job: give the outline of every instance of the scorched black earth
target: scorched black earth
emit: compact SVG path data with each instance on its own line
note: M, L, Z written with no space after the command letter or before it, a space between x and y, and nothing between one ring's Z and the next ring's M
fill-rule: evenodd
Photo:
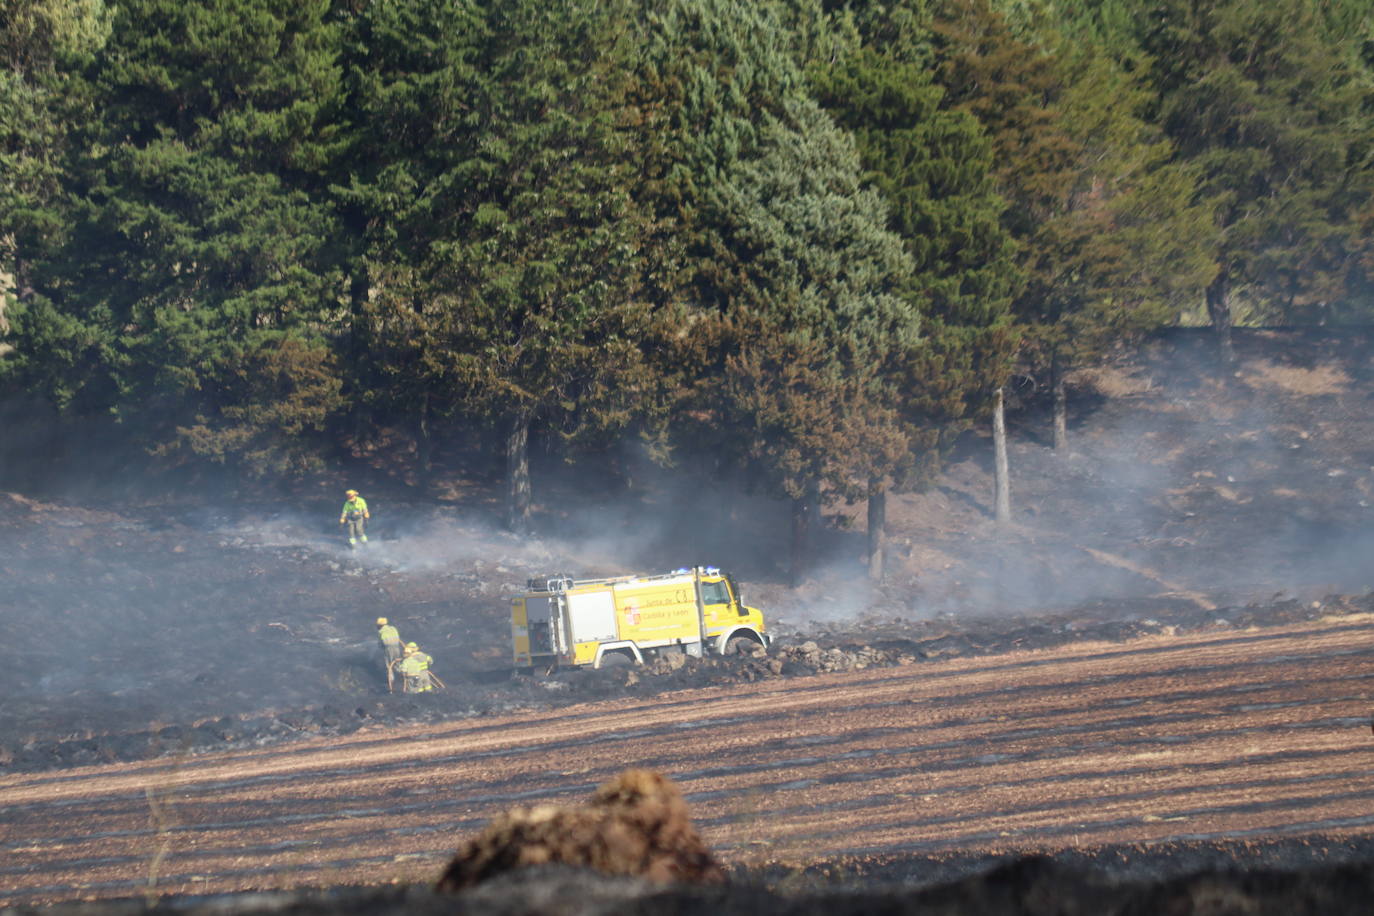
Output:
M1331 597L1319 602L1282 601L1209 610L1182 599L1100 602L1060 614L941 617L921 621L866 613L840 624L789 621L787 591L777 586L754 589L749 599L768 610L776 644L765 657L664 660L642 669L556 672L553 676L518 677L509 666L508 598L531 577L575 562L536 542L521 542L476 525L467 527L433 512L391 506L393 533L366 552L351 552L285 517L258 523L194 524L149 511L136 515L44 503L5 493L0 533L8 620L14 624L0 676L7 703L0 707L0 766L19 771L263 744L299 736L348 734L368 722L416 722L554 706L611 696L1049 646L1085 639L1121 640L1146 633L1286 622L1374 608L1370 597ZM388 693L373 621L384 614L431 655L448 689L424 697Z
M561 709L575 703L841 671L914 666L1092 641L1110 644L1249 632L1306 621L1359 629L1373 610L1368 558L1374 550L1374 369L1363 337L1303 340L1260 332L1238 335L1238 371L1219 379L1185 333L1158 342L1141 355L1081 373L1071 382L1072 451L1052 453L1034 401L1011 418L1015 524L993 525L988 441L977 431L965 438L932 489L892 498L887 578L871 585L862 566L863 505L833 505L810 572L796 588L787 587L786 508L706 481L668 482L650 476L609 503L599 487L560 485L552 468L536 469L546 497L535 517L544 539L511 538L492 525L487 498L433 497L412 486L351 478L373 504L373 540L366 551L349 552L334 528L343 482L324 482L304 497L265 504L175 496L96 500L0 491L0 608L7 630L0 652L0 773L16 774L104 762L177 758L351 733L368 724L444 723ZM531 576L650 572L699 563L732 566L750 604L763 608L776 644L761 657L665 660L641 669L514 677L509 666L509 600ZM1340 837L1259 835L1058 852L1056 864L1172 883L1109 899L1089 879L1085 897L1126 913L1224 898L1256 912L1342 912L1344 902L1367 899L1369 839L1348 824ZM831 882L931 884L1005 861L950 852L815 863L814 870L739 874L770 886L763 896L677 900L682 912L742 904L751 911L840 912L837 900L789 903L771 896L780 887ZM388 694L373 624L380 614L429 652L448 689L422 698ZM956 887L923 891L922 905L982 898L985 912L1049 912L990 904L1049 885L1073 894L1084 882L1034 862ZM422 911L449 906L415 889L295 900L305 911ZM1339 688L1341 742L1331 753L1362 753L1371 695L1350 676ZM1299 869L1188 885L1186 871L1231 867ZM695 518L704 507L713 511L698 528L644 523L657 517ZM1283 729L1301 729L1303 712L1278 710ZM634 891L630 896L649 912L657 898ZM1319 779L1311 787L1313 805L1326 801ZM1001 752L953 750L994 761Z

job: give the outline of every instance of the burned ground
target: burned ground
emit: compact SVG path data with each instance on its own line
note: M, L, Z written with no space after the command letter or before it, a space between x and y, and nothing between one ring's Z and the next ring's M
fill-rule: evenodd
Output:
M628 767L653 767L676 778L695 829L734 880L725 897L656 893L619 885L587 899L521 875L497 891L485 881L446 904L466 912L586 913L654 908L694 912L711 904L806 913L845 904L832 893L840 885L872 907L939 898L943 912L1157 912L1127 903L1158 898L1158 882L1184 885L1236 903L1228 911L1356 912L1370 858L1369 720L1359 694L1369 681L1374 645L1366 614L1275 627L1148 636L1121 643L1073 643L1055 648L635 697L279 744L270 747L0 778L3 905L160 895L173 906L215 909L398 910L442 908L424 889L306 892L351 883L431 885L452 853L516 834L501 825L550 822L511 811L567 811ZM567 823L555 837L519 830L519 847L613 848ZM1063 868L978 877L982 871L1029 855L1052 856ZM1246 869L1187 885L1189 874L1211 867ZM1124 882L1128 891L1104 897L1095 889ZM248 890L277 892L268 898L224 896Z
M400 724L558 706L615 696L1054 646L1078 640L1123 640L1144 634L1269 625L1374 609L1374 597L1329 595L1317 600L1290 598L1213 609L1171 596L1095 602L1060 611L950 615L919 619L871 612L845 621L775 621L771 651L759 657L658 660L646 668L519 674L506 665L506 595L537 569L516 544L497 563L473 560L476 570L398 570L330 548L258 546L240 535L199 531L187 525L43 504L12 495L2 532L14 634L0 679L8 701L0 711L0 770L20 771L248 746L306 736L348 734L367 724ZM433 655L448 689L425 697L388 694L372 623L382 612ZM399 541L381 543L378 553L398 549ZM483 576L488 569L499 578L496 589Z
M1043 444L1046 423L1034 400L1013 420L1013 494L1018 523L1008 532L992 525L986 439L968 435L933 490L892 499L889 578L870 586L861 562L863 506L833 506L812 574L796 588L786 585L783 508L709 482L667 486L650 471L615 499L544 476L539 539L518 540L496 530L482 502L449 493L437 498L383 479L354 481L374 503L374 540L367 551L347 552L333 527L337 484L291 503L207 503L197 494L129 495L76 503L55 492L0 493L0 604L9 637L0 648L0 774L261 746L384 724L433 723L700 687L1054 647L1079 641L1245 629L1374 611L1367 554L1374 548L1374 421L1370 421L1371 366L1363 338L1301 340L1260 332L1241 337L1237 374L1222 378L1199 369L1207 356L1189 336L1158 342L1143 356L1080 373L1074 392L1073 452L1057 456ZM660 569L698 562L729 565L768 617L776 643L763 658L681 659L644 669L515 676L508 667L508 599L529 577L558 572L592 575ZM373 632L380 613L431 653L449 689L423 698L387 694ZM677 523L704 495L714 508L699 528ZM1219 844L1216 863L1239 862L1245 847ZM1208 855L1178 849L1183 860L1209 864ZM1276 864L1299 864L1311 845Z
M1032 405L1019 418L1012 453L1017 526L999 531L988 518L988 463L979 436L968 438L935 489L892 499L890 575L880 587L868 584L860 556L862 507L835 506L818 546L815 573L794 589L785 585L783 513L767 500L651 478L608 505L576 487L550 487L540 520L548 538L518 540L495 529L479 504L420 499L412 488L373 491L374 535L369 550L350 553L339 543L330 496L258 505L239 499L216 506L170 493L154 503L115 499L98 506L0 493L0 564L8 639L0 648L0 769L25 770L348 732L367 723L425 721L731 681L1058 644L1075 639L1121 639L1142 633L1282 622L1367 606L1374 530L1374 421L1370 421L1371 367L1359 340L1307 340L1258 332L1243 340L1240 369L1223 380L1200 369L1208 356L1191 337L1157 343L1145 356L1080 374L1071 454L1055 455L1035 438L1043 423ZM508 600L528 578L556 571L590 575L670 568L686 562L728 563L746 586L746 601L766 609L777 643L768 660L709 659L642 671L560 673L552 678L513 678L508 663ZM387 696L373 634L380 613L432 654L449 690L422 698ZM715 504L717 516L700 530L678 523L691 502Z
M496 879L455 898L423 886L391 887L342 887L323 892L256 894L241 898L186 898L153 905L144 900L60 905L41 909L19 908L13 912L73 916L115 916L144 913L317 914L461 914L465 916L528 916L596 914L706 916L867 916L874 913L917 913L944 916L1152 916L1163 913L1205 916L1301 916L1364 912L1374 888L1374 873L1366 865L1371 850L1362 850L1362 863L1324 861L1306 868L1275 866L1235 848L1202 849L1113 849L1110 857L1168 857L1168 861L1205 861L1212 852L1223 865L1162 878L1116 879L1081 855L952 863L910 859L847 870L846 864L827 864L822 875L737 874L731 886L716 888L663 888L641 880L558 866L536 867ZM929 876L946 871L960 875L955 881L931 881Z

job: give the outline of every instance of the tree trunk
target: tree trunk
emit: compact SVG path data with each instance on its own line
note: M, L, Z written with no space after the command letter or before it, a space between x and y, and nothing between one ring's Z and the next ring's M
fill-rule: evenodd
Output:
M356 388L362 381L366 351L363 328L365 319L365 308L370 296L370 279L366 265L356 264L349 277L349 322L344 371L344 382L350 396L348 406L353 422L353 437L355 445L359 445L369 437L372 425L370 412Z
M1063 367L1059 358L1056 354L1051 360L1051 383L1053 402L1053 447L1056 452L1062 452L1067 450L1067 401Z
M10 331L10 326L5 314L5 306L8 296L12 293L16 301L21 301L32 296L33 291L27 280L27 265L17 253L13 259L13 275L8 275L0 268L0 335ZM14 349L12 345L0 342L0 358Z
M803 496L793 500L792 511L792 530L789 578L791 586L796 587L802 581L803 573L810 565L812 531L819 508L819 483L808 484Z
M33 297L35 291L31 283L30 272L28 262L17 253L13 260L13 279L14 296L17 301L25 301Z
M433 441L430 429L430 394L427 390L422 393L417 418L416 453L416 460L418 476L423 486L427 487L430 481L432 470L432 461Z
M5 307L10 295L18 288L14 278L0 267L0 335L10 330L5 315ZM0 353L4 352L8 345L0 344Z
M993 431L995 466L995 520L1000 525L1007 525L1011 519L1010 488L1009 483L1009 464L1007 450L1004 399L1003 388L998 388L995 395L993 418Z
M528 436L530 420L529 414L520 410L513 417L507 443L507 473L508 491L506 520L508 529L518 535L528 533L531 502L531 490L528 461Z
M871 581L881 582L885 575L887 490L881 478L873 477L868 482L867 521L868 576Z
M1207 288L1206 297L1209 315L1216 336L1219 358L1223 367L1229 368L1235 361L1232 338L1232 316L1229 302L1230 286L1229 270L1224 266L1217 276Z
M365 308L370 297L370 277L366 266L358 263L351 272L349 278L350 322L350 355L356 355L362 347L360 328L364 319Z

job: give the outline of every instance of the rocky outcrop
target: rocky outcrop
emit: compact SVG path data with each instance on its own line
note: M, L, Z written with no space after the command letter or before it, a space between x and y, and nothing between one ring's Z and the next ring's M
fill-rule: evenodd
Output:
M588 867L609 875L636 876L657 884L720 884L726 875L692 825L685 802L676 786L659 772L631 768L600 788L587 805L576 807L543 806L515 808L492 822L483 832L460 847L436 886L439 891L458 891L517 868L554 864Z

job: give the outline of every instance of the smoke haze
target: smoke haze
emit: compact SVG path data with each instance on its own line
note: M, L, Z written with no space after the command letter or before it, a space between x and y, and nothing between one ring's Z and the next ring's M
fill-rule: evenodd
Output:
M1080 374L1071 397L1071 453L1059 456L1047 447L1049 420L1032 405L1012 418L1013 525L1001 531L991 519L990 449L986 436L968 435L931 491L891 497L888 576L879 584L867 578L863 505L829 507L800 586L789 586L790 505L749 492L730 478L655 467L629 444L618 458L621 477L545 461L534 466L536 537L518 538L502 531L488 502L426 500L410 489L352 479L372 504L371 542L350 552L336 524L343 484L333 483L296 503L245 504L203 482L157 505L128 502L120 479L73 481L73 497L0 495L0 570L6 584L0 607L17 659L0 670L0 731L50 715L54 696L92 731L116 717L153 721L171 704L191 717L321 702L321 697L376 696L374 616L390 616L454 670L485 671L509 666L509 600L533 576L594 577L711 564L731 571L774 626L796 632L886 620L956 625L960 618L1050 615L1126 619L1288 596L1310 601L1329 593L1368 591L1374 536L1374 431L1368 408L1373 383L1363 338L1319 342L1255 335L1242 338L1237 376L1221 379L1211 369L1210 352L1183 339L1159 345L1139 360Z

